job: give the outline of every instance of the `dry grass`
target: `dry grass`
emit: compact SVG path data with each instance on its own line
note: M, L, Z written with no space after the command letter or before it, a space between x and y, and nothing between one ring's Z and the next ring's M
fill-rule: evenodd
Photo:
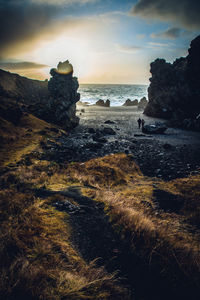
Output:
M77 164L71 167L70 175L74 178L87 186L87 189L82 189L82 192L95 200L104 202L106 212L110 217L111 221L124 240L129 242L129 246L133 252L138 254L151 264L158 265L163 274L177 283L190 282L199 285L200 273L200 237L197 230L190 224L199 225L200 209L200 176L198 175L183 179L178 179L167 183L158 179L144 177L130 157L122 154L118 154L98 159L94 159L82 164ZM159 205L154 196L154 191L165 191L176 196L178 195L183 204L179 214L159 209ZM89 188L90 185L96 188Z
M0 195L0 207L2 212L1 219L2 224L1 237L1 248L0 252L1 260L1 274L0 281L1 299L107 299L125 297L124 290L118 286L113 275L107 274L103 268L96 268L94 263L88 264L84 261L74 249L70 241L70 227L68 223L68 216L64 213L59 212L46 204L54 200L51 199L43 200L37 199L32 195L23 194L13 190L4 190Z
M1 270L0 281L0 299L116 299L129 298L127 291L117 283L115 274L108 274L103 267L98 269L94 262L86 263L75 249L71 241L71 230L66 213L57 211L52 205L61 196L50 197L42 200L34 196L34 188L49 187L58 190L70 183L65 171L55 163L37 160L30 154L34 151L41 151L41 141L46 141L46 135L41 135L40 130L46 131L49 139L59 136L60 130L58 134L50 130L51 125L30 115L22 117L17 127L2 119L0 121L0 131L3 143L0 152L0 166L14 166L25 157L29 155L29 164L20 163L19 167L12 169L1 177L0 184L4 190L0 191L1 229L0 240L1 238L0 257ZM29 186L33 192L26 190Z

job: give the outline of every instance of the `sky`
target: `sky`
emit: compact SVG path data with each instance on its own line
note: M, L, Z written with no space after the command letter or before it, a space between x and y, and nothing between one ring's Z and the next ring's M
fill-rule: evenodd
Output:
M59 61L69 60L74 68L74 76L77 76L80 83L148 84L150 75L150 63L157 58L163 58L172 63L177 58L188 54L187 50L192 39L200 34L200 0L194 0L62 0L0 0L0 68L32 78L43 80L50 77L49 72L51 68L56 67Z

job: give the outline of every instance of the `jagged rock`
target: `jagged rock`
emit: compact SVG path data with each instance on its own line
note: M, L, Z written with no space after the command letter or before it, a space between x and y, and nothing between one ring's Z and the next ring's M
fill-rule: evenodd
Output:
M138 109L144 109L146 106L148 102L146 98L147 97L142 97L144 98L141 98L138 104Z
M96 105L106 107L110 107L110 100L107 99L104 103L104 100L101 99L97 101L96 104Z
M130 99L127 99L123 105L124 106L137 106L138 104L138 100L136 99L131 101Z
M72 77L73 73L73 68L71 64L67 61L63 63L59 62L57 69L51 69L50 73L52 76L48 83L48 89L51 96L49 102L49 106L52 111L57 120L57 123L61 126L67 129L75 127L79 123L79 119L76 115L76 102L78 102L80 98L80 94L77 91L79 86L78 81L76 77Z
M148 89L148 94L149 102L145 108L144 113L149 116L164 118L171 120L173 124L184 128L187 127L198 130L198 124L197 116L200 112L200 55L199 57L200 49L200 35L191 42L188 56L184 58L183 57L175 60L173 64L167 62L163 59L158 59L151 63L151 67L150 71L153 75L150 79L150 85ZM183 120L190 120L188 122Z

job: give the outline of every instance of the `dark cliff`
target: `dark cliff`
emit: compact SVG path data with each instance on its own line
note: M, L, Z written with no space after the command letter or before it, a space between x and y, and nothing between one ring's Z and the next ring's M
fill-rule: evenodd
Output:
M59 125L66 129L69 129L77 125L79 120L75 115L76 109L76 103L80 97L79 93L77 93L78 85L77 78L73 77L73 71L69 74L59 73L57 68L50 71L52 76L49 82L29 79L16 74L0 70L0 117L12 122L16 125L23 113L30 113L46 121Z
M188 56L184 58L183 57L178 59L172 64L167 62L163 59L157 59L151 63L150 71L152 75L150 79L150 84L148 91L149 102L144 112L146 115L150 116L163 118L171 120L181 127L190 127L187 129L200 129L199 122L197 118L200 112L200 55L199 57L200 49L200 35L191 42Z

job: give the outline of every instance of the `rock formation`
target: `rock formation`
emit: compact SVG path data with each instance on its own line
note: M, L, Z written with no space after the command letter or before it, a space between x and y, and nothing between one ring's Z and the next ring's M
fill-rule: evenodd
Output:
M138 109L145 109L145 107L146 107L148 102L146 98L147 97L142 97L144 98L141 98L138 104Z
M150 71L152 75L150 79L150 85L148 89L148 94L149 102L144 111L145 114L149 116L158 117L168 119L178 126L185 127L185 124L190 124L190 129L200 129L199 121L195 118L200 114L200 55L199 57L200 49L200 36L197 36L191 43L188 56L184 58L179 58L172 64L167 62L163 59L157 59L151 63ZM191 120L187 122L184 120Z
M96 105L106 107L110 107L110 100L107 99L104 103L104 100L101 99L97 101L96 104Z
M80 119L76 115L76 104L80 99L80 95L77 91L79 86L77 78L72 76L73 74L73 68L71 64L67 61L63 63L59 62L57 69L51 69L50 73L52 76L48 83L48 89L50 93L49 106L52 112L54 112L57 122L61 126L67 129L73 127L77 125Z
M127 99L123 105L124 106L137 106L138 104L138 100L136 99L131 101L130 99Z
M28 112L48 122L51 122L61 126L66 129L72 128L77 125L79 120L75 115L76 107L76 102L80 99L80 95L77 91L79 85L76 77L72 77L73 71L72 65L67 61L63 63L59 63L57 69L52 69L51 72L52 77L49 82L29 79L16 74L0 70L0 115L16 125L23 112Z

